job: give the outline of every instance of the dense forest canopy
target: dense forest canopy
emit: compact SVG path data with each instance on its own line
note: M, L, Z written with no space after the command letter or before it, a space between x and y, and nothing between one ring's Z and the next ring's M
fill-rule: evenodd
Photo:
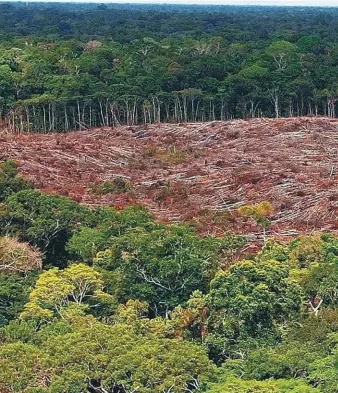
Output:
M326 233L299 237L286 244L281 244L271 238L265 239L258 254L247 253L247 238L224 232L223 237L199 236L193 227L184 225L169 225L156 222L150 213L140 206L130 206L118 211L109 207L90 209L64 197L44 194L32 188L32 184L17 177L16 163L9 161L0 163L0 393L248 393L252 392L269 393L335 393L337 384L337 315L338 239ZM239 213L258 222L264 232L272 207L267 201L253 206L242 207Z
M1 3L1 10L2 36L36 36L44 40L53 39L100 39L113 40L122 43L129 43L134 40L148 36L154 38L183 37L190 36L194 38L213 36L220 36L229 42L236 42L241 40L249 42L253 40L253 32L256 39L270 39L273 35L290 34L296 39L306 35L319 34L322 38L326 38L330 41L337 41L337 8L320 7L278 7L193 5L145 4L110 4L38 3L30 2L10 3Z
M0 97L1 113L7 127L17 130L46 132L59 130L84 129L96 126L159 122L180 122L267 116L325 115L335 117L338 92L337 68L338 24L338 8L201 6L92 4L14 3L1 3L0 8L0 81Z

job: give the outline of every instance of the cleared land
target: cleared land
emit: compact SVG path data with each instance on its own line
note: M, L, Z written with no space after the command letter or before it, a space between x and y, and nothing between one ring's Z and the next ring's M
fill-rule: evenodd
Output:
M253 238L260 232L256 225L237 216L236 209L243 204L256 203L267 200L273 204L275 211L269 232L282 237L293 235L300 232L309 233L316 230L338 233L338 119L316 118L292 118L288 119L261 119L189 124L165 124L146 126L95 129L87 131L62 134L31 134L13 135L4 133L0 134L0 160L13 159L19 162L21 175L33 181L38 188L49 193L57 193L90 205L108 205L120 207L130 203L141 203L152 211L160 220L193 222L202 232L216 234L226 229L252 233Z

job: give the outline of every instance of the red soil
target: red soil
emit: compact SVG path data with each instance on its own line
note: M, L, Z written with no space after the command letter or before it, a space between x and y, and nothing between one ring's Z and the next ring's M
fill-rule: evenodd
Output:
M24 134L20 135L0 134L0 160L13 159L19 162L21 175L30 180L43 191L60 194L89 205L108 205L120 207L130 203L140 203L147 207L161 220L193 222L204 233L218 234L227 228L239 232L256 234L260 231L253 222L239 218L235 211L240 205L268 200L273 204L275 211L269 233L283 237L301 232L308 233L316 230L338 233L338 119L316 118L293 118L289 119L261 119L191 124L169 124L97 129L87 131L56 134ZM92 185L113 180L120 177L124 178L132 184L132 191L125 194L113 194L97 195L92 190Z

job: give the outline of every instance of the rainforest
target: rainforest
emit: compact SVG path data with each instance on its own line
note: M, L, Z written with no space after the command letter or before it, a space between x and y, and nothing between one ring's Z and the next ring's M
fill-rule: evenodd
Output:
M338 84L337 73L338 9L334 8L233 7L129 5L87 5L24 3L1 3L0 8L0 80L1 114L8 127L16 131L49 131L83 129L102 126L131 125L140 123L224 120L232 118L271 117L313 115L335 116Z
M338 393L338 153L337 149L338 49L338 7L290 7L43 3L1 2L0 7L0 393Z

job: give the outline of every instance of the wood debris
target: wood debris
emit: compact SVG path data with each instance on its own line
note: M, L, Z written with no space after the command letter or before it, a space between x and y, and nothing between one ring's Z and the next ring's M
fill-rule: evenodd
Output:
M106 205L120 207L133 203L142 203L161 220L195 222L206 233L217 233L221 230L230 229L240 233L257 233L255 224L238 218L234 213L240 205L268 200L273 204L275 211L269 233L286 237L319 229L338 234L338 119L308 117L304 118L236 120L221 122L177 124L158 124L143 126L94 129L77 132L50 134L29 134L13 135L6 133L0 134L0 160L11 159L18 161L21 175L30 180L43 191L64 195L91 206ZM108 181L117 177L128 179L132 185L132 191L128 194L115 194L97 195L92 192L91 184Z

